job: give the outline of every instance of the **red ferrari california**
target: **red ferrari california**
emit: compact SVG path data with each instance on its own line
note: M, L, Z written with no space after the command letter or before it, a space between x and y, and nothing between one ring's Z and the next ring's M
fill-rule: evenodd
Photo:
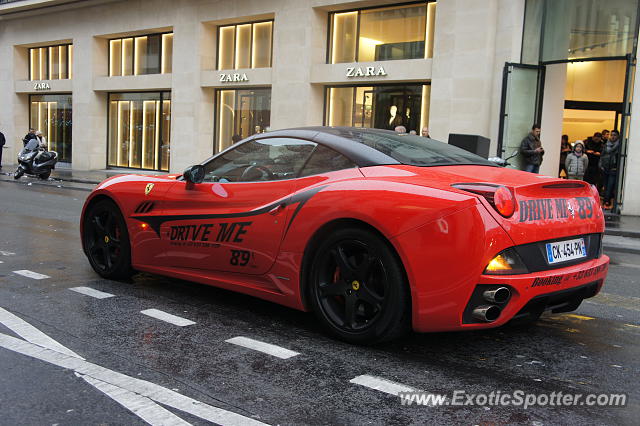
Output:
M410 330L421 332L479 329L500 326L512 320L533 321L545 311L564 312L575 310L584 299L598 294L606 276L609 258L602 254L603 215L596 190L585 182L559 179L499 167L478 156L436 140L375 129L314 127L276 131L252 136L178 175L155 176L125 175L110 178L96 187L84 205L81 223L82 246L94 270L104 278L119 279L141 271L193 281L244 293L297 309L313 311L320 322L334 336L353 343L371 343L393 339Z

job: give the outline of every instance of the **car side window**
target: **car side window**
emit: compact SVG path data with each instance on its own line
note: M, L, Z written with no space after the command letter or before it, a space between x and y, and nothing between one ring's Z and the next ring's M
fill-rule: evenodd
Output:
M313 142L292 138L283 138L277 137L252 140L242 144L205 164L205 182L244 182L267 181L290 179L296 177L316 146Z
M314 151L311 157L300 173L300 177L308 176L346 169L356 167L356 164L343 155L329 148L319 144Z

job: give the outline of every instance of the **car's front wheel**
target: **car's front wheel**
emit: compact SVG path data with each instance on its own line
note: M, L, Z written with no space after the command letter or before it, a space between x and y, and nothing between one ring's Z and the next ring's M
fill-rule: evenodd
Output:
M311 304L316 314L331 334L350 343L367 344L391 340L400 336L410 329L410 297L404 272L401 264L387 242L373 232L360 228L345 228L334 232L320 244L314 252L310 270L308 286Z
M83 227L84 231L83 235L85 251L92 267L102 277L110 279L121 279L130 277L132 273L131 264L131 252L128 232L125 221L118 207L113 201L105 199L97 202L89 207L84 218Z

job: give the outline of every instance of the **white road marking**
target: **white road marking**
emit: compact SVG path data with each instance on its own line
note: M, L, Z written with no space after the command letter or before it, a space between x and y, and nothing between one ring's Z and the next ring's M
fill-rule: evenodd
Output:
M9 256L15 255L15 253L6 251L0 251L0 255Z
M267 343L245 337L239 336L226 340L226 342L241 346L250 349L265 353L282 359L287 359L299 355L299 353L282 347Z
M75 287L73 288L69 288L69 290L99 299L103 299L107 298L114 297L114 295L109 293L104 292L88 287Z
M191 424L185 421L168 410L157 404L148 398L91 377L74 373L90 384L151 425L175 426L186 426Z
M143 314L178 326L186 326L196 324L196 323L190 320L170 314L160 310L154 309L148 309L140 312Z
M50 277L46 275L27 270L17 270L19 271L14 271L12 272L29 278L30 278L38 280L45 279Z
M79 373L148 398L156 402L191 414L208 421L222 425L238 426L249 425L263 425L265 424L248 417L203 403L148 381L134 378L83 360L40 347L0 332L0 347Z
M416 389L408 386L375 376L366 375L362 375L356 377L349 382L360 385L396 396L401 392L417 392Z
M0 261L0 264L5 263L2 261Z
M0 323L2 324L29 342L39 346L77 358L84 359L74 352L62 345L27 322L6 310L0 307Z

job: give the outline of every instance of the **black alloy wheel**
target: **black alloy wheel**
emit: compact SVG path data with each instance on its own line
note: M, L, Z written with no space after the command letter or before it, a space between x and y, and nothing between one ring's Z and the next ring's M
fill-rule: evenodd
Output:
M104 278L113 279L129 278L133 272L131 268L131 252L128 232L125 221L115 203L110 200L103 200L96 203L89 208L84 218L84 249L91 265L96 272Z
M338 338L352 343L367 344L391 340L398 337L408 331L410 324L410 298L406 281L401 264L387 242L372 232L359 228L345 228L337 231L321 243L314 255L310 273L310 300L316 314L330 332Z

